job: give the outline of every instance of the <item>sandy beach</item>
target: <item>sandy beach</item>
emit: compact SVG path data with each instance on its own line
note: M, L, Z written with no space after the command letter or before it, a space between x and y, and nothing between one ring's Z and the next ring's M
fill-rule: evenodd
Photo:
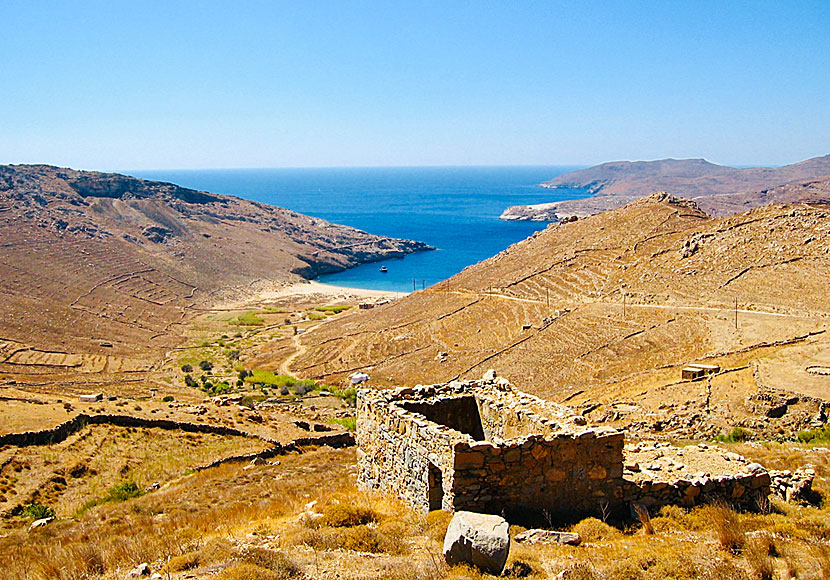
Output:
M345 287L321 283L313 280L291 284L279 290L261 292L258 297L261 300L271 300L290 296L323 295L335 298L398 298L406 295L409 293L402 292L375 290Z

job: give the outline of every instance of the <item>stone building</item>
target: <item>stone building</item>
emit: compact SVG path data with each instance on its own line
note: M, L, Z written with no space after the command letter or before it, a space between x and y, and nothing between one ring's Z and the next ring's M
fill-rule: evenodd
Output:
M512 521L532 522L572 519L587 515L626 515L634 501L655 508L672 502L686 506L722 499L750 508L770 492L770 476L760 465L731 462L741 473L685 475L679 472L656 480L645 473L624 472L624 433L608 427L589 428L584 418L568 408L513 389L503 378L496 381L492 372L482 380L386 390L359 389L357 399L358 484L366 488L393 491L414 507L426 511L440 509L500 514ZM660 455L671 451L658 443Z
M584 427L584 419L566 407L542 400L493 381L474 381L385 391L359 390L357 404L357 430L359 481L365 487L393 490L414 506L426 510L444 509L508 514L518 518L541 513L554 517L567 514L592 513L601 505L613 507L622 501L623 433L610 428L592 429Z

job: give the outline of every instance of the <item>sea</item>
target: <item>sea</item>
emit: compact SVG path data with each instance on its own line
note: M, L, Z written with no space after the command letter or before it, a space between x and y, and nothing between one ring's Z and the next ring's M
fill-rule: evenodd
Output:
M580 168L571 166L478 166L465 167L280 168L274 169L182 170L132 171L126 172L142 178L172 182L185 187L235 196L279 206L381 235L423 241L438 249L356 267L343 272L320 276L319 282L348 287L403 292L426 288L458 273L465 267L490 257L545 227L547 223L503 221L498 218L508 206L588 197L584 190L554 190L541 187L541 183L565 172Z

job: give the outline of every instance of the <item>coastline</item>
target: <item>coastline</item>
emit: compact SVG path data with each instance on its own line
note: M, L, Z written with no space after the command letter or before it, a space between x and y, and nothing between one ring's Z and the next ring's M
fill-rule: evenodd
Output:
M258 296L258 300L270 300L292 296L324 295L334 298L399 298L409 294L408 292L401 292L355 288L324 283L312 280L293 283L280 289L261 292Z
M245 310L255 305L293 297L300 298L315 296L327 298L331 301L339 300L382 299L393 299L402 298L410 293L401 292L355 288L322 283L315 280L304 280L291 283L278 284L257 290L249 290L244 297L231 300L221 301L213 305L209 310Z

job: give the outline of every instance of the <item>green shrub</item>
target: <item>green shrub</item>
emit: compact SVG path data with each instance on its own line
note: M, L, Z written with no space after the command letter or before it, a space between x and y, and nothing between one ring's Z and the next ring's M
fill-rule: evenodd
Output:
M260 326L264 325L264 319L258 316L255 311L248 311L243 314L239 315L233 323L240 326Z
M181 367L182 372L186 373L190 373L194 370L193 369L192 365L188 364L183 364Z
M144 491L140 490L135 482L127 481L114 485L109 489L104 497L91 500L84 504L76 516L91 508L104 503L118 503L142 496Z
M325 315L316 313L316 312L311 311L306 313L306 315L307 319L315 321L322 320L326 318L326 316Z
M750 440L752 433L741 427L736 426L728 434L716 436L716 440L725 443L731 443L742 442Z
M36 502L25 504L20 511L19 515L30 518L34 520L38 520L46 518L51 518L55 517L55 513L52 508Z
M797 433L797 439L804 443L830 443L830 425L825 425L823 428L802 431Z
M142 492L134 482L123 482L112 487L108 490L107 494L103 499L104 502L121 502L141 496Z
M346 418L335 418L329 419L328 423L340 425L353 432L356 428L356 418L352 417L348 417Z
M171 395L166 395L168 396L164 396L162 399L163 402L170 402L174 401L174 397Z
M252 369L254 370L248 371L244 381L248 383L279 387L286 386L292 386L297 383L297 379L289 375L278 375L270 371L256 369Z
M204 360L203 360L199 362L199 368L203 371L207 372L211 370L212 370L213 366L212 362Z
M316 391L328 392L335 396L339 397L351 406L354 406L356 399L356 389L352 387L347 388L342 390L334 386L322 384L317 384L314 389Z

